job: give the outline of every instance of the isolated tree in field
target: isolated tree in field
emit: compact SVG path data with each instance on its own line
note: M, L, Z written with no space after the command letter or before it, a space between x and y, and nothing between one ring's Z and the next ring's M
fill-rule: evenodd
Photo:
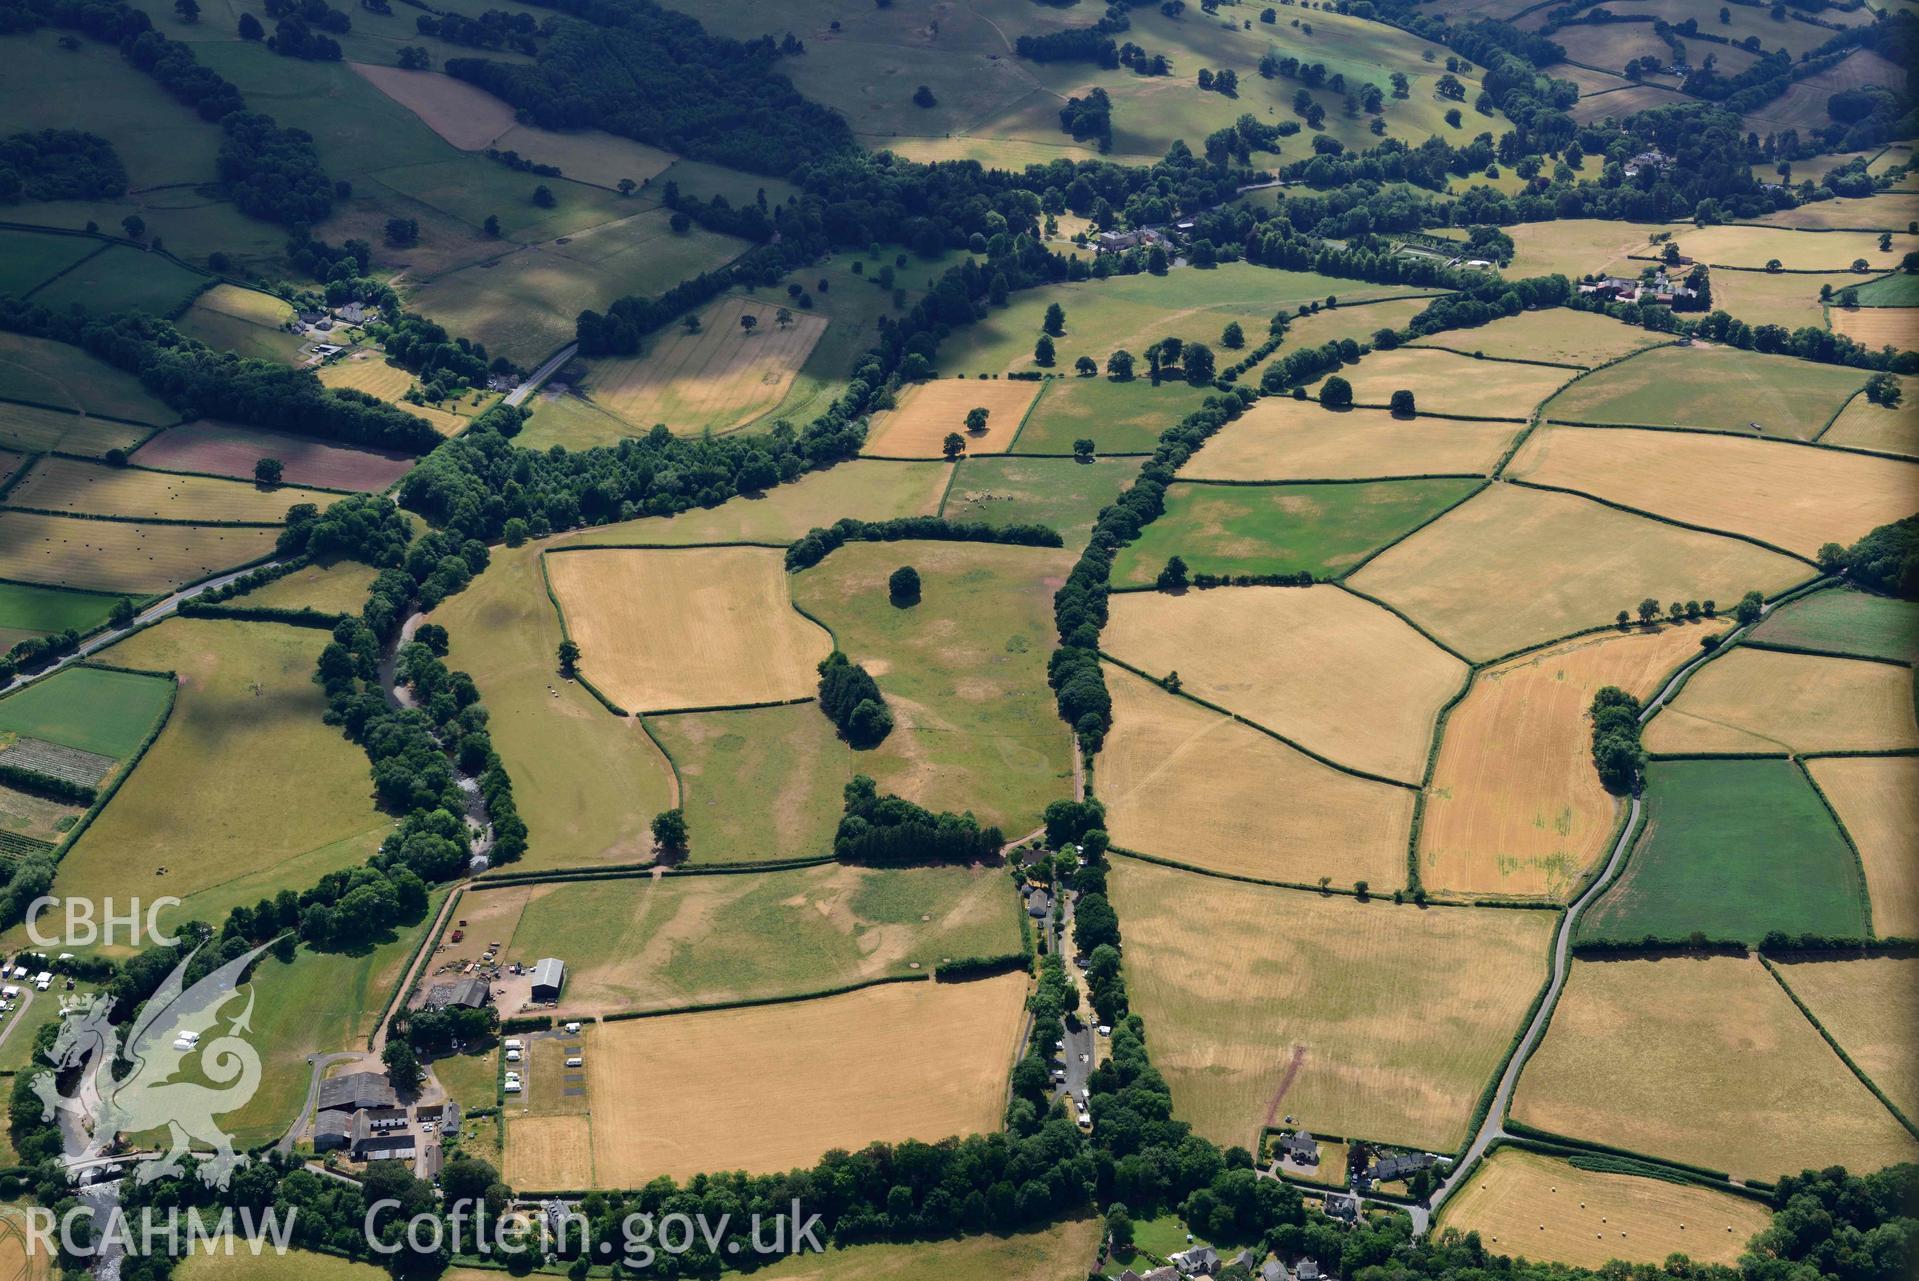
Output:
M1043 367L1052 367L1055 362L1055 346L1050 336L1042 335L1037 341L1034 348L1034 358L1036 363Z
M483 233L490 238L499 238L501 234L501 224L497 214L488 214L483 223Z
M1414 393L1408 389L1398 389L1393 392L1390 398L1390 409L1395 417L1408 418L1416 416L1416 403Z
M1866 273L1869 269L1869 263L1864 257L1854 259L1851 264L1851 270L1856 273Z
M957 460L965 451L966 443L963 437L957 432L947 433L942 443L943 456L949 461Z
M1075 460L1081 462L1092 462L1095 456L1096 442L1090 438L1079 438L1074 440L1072 447Z
M739 324L744 334L751 335L758 326L758 317L750 313L740 315Z
M110 611L109 621L114 628L122 628L130 625L134 618L136 613L133 601L126 597L122 597L115 601Z
M697 335L702 331L701 322L698 315L690 313L683 318L681 323L684 330L688 335Z
M964 419L964 424L968 432L978 434L986 431L991 411L984 407L975 407L968 410Z
M1882 232L1879 237L1878 242L1878 248L1880 252L1889 252L1892 247L1892 238L1890 232Z
M534 190L532 197L533 203L537 206L543 208L554 208L557 203L557 199L551 188L541 183Z
M1623 630L1629 626L1631 615L1629 611L1622 609L1616 614L1616 624Z
M1110 354L1106 363L1106 372L1114 381L1127 381L1132 379L1134 375L1135 357L1126 349L1118 349Z
M791 310L783 306L777 309L775 318L777 327L782 330L789 329L794 323L794 316Z
M914 567L909 565L896 568L889 577L888 582L889 599L896 605L909 605L918 603L921 598L922 586L920 577Z
M621 178L616 185L619 192L622 196L629 196L638 188L638 184L632 178Z
M1182 366L1186 381L1192 386L1203 386L1213 381L1216 373L1216 360L1212 349L1204 343L1193 342L1185 345L1182 354Z
M1042 327L1044 332L1055 337L1063 335L1065 327L1065 314L1063 308L1056 302L1049 305L1044 315Z
M1459 108L1451 108L1446 110L1443 117L1447 125L1455 129L1463 127L1463 117Z
M173 7L178 17L184 22L191 24L198 22L201 10L197 0L175 0Z
M912 97L913 104L923 109L929 109L937 105L937 99L929 87L923 84L917 87Z
M1889 373L1881 372L1874 375L1867 380L1864 390L1869 403L1888 408L1896 407L1902 399L1903 391L1898 379Z
M1644 598L1637 607L1637 613L1639 620L1642 624L1650 625L1657 617L1659 612L1659 603L1653 598Z
M143 219L138 214L131 214L122 219L121 224L128 238L138 240L144 234L146 227Z
M1156 577L1156 587L1161 591L1182 590L1188 587L1190 579L1189 568L1181 556L1173 555Z
M278 486L281 482L283 474L283 465L280 459L263 457L256 461L253 472L256 483L269 486Z
M238 21L237 30L241 39L248 41L260 41L264 36L264 29L258 18L251 13L242 13Z
M561 641L557 649L557 657L560 674L570 678L576 674L581 652L579 645L570 639Z
M416 46L402 46L398 52L397 62L401 69L416 70L425 70L430 67L431 59L427 48Z
M1235 321L1228 323L1223 330L1220 339L1222 346L1230 350L1237 350L1243 348L1245 341L1243 329L1239 322Z
M1764 605L1763 596L1757 589L1746 593L1735 608L1734 615L1736 622L1743 626L1757 621L1762 616Z
M684 235L689 232L692 224L690 216L683 211L675 211L669 219L670 230L677 235Z
M684 856L688 849L688 832L687 825L682 809L674 808L660 812L651 822L651 831L655 842L663 856L677 859Z
M1334 375L1328 378L1322 386L1319 395L1319 402L1327 408L1340 409L1350 408L1353 404L1354 394L1350 383L1342 377Z
M1776 273L1782 270L1783 265L1780 259L1772 258L1765 263L1765 270L1770 273Z
M1095 377L1098 372L1098 365L1091 357L1082 355L1076 359L1074 365L1075 373L1081 377Z

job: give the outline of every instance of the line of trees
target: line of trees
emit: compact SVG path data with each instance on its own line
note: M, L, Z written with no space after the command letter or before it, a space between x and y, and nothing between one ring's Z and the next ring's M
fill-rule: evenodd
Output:
M894 866L936 864L969 864L996 861L1004 839L998 827L982 827L972 814L935 813L893 794L880 794L873 779L857 774L844 788L844 812L835 836L834 854L840 862L873 866Z

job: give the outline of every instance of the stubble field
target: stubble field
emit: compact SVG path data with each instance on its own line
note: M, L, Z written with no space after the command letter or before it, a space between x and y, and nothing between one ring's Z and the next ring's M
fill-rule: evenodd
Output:
M246 479L252 477L254 464L261 458L276 458L282 463L284 480L289 484L364 491L381 491L404 475L413 466L413 458L400 452L345 446L310 438L282 434L208 420L201 420L165 430L149 439L132 458L136 464L159 469L211 473Z
M1907 667L1874 661L1824 657L1741 646L1699 669L1668 707L1648 723L1643 741L1653 753L1880 751L1919 747L1919 724L1914 721L1913 672Z
M156 524L92 520L15 511L0 513L0 577L85 590L142 594L174 587L268 556L274 549L276 528Z
M1410 346L1374 352L1331 376L1343 377L1352 387L1354 404L1365 406L1387 406L1395 390L1413 391L1419 411L1483 418L1526 419L1539 403L1567 382L1577 371L1556 367L1477 359L1452 352ZM1309 395L1317 397L1324 386L1323 380L1308 387Z
M6 495L12 505L64 513L115 516L133 519L270 522L282 522L289 507L303 502L325 507L339 496L288 485L268 488L252 482L173 474L136 468L119 468L56 457L42 459Z
M1913 937L1919 934L1919 861L1911 856L1911 834L1919 828L1919 759L1908 756L1888 757L1828 758L1807 762L1812 777L1829 800L1859 851L1870 899L1874 933L1882 937Z
M1213 436L1178 472L1183 479L1254 481L1353 480L1378 477L1429 475L1483 475L1490 471L1518 430L1516 425L1450 421L1432 418L1405 420L1379 409L1326 410L1314 402L1267 398Z
M1554 421L1693 427L1745 432L1811 440L1864 382L1861 371L1724 347L1673 347L1652 349L1572 384L1545 405L1545 416Z
M1884 956L1832 961L1813 960L1779 964L1775 971L1865 1075L1909 1118L1919 1114L1919 958Z
M1040 392L1041 384L1031 381L950 379L921 383L901 391L897 408L878 415L863 449L865 454L893 458L941 458L945 436L956 432L964 439L966 454L1006 453L1018 434L1023 418ZM964 425L967 414L975 407L989 410L986 430L975 434Z

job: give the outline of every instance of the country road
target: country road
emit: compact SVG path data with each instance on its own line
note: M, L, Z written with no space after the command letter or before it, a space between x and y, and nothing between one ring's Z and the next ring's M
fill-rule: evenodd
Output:
M578 343L566 345L552 356L524 381L504 396L504 403L516 406L521 405L528 396L569 361L578 352Z
M1585 909L1614 882L1622 868L1643 814L1640 797L1632 797L1626 821L1602 869L1585 890L1566 907L1555 936L1551 976L1547 994L1503 1070L1487 1113L1465 1152L1433 1194L1427 1206L1408 1206L1416 1233L1425 1233L1442 1205L1470 1178L1473 1168L1495 1141L1506 1136L1505 1116L1526 1061L1547 1029L1570 972L1571 944L1574 930ZM1641 711L1639 719L1642 724L1670 699L1692 672L1728 647L1747 627L1740 626L1727 633L1718 646L1687 663L1666 682ZM1765 604L1761 617L1772 608Z
M0 690L4 693L45 678L110 646L141 627L173 614L181 602L226 585L255 570L270 567L279 562L270 561L228 572L175 591L136 615L129 625L100 633L82 642L73 654L64 656L37 672L18 675Z

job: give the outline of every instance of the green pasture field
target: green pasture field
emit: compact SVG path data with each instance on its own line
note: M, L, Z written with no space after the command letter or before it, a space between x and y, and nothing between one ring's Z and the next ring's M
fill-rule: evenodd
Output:
M1098 1251L1102 1227L1099 1219L1084 1219L1048 1226L1045 1230L1021 1235L982 1234L943 1241L899 1245L873 1244L831 1248L820 1254L800 1254L774 1263L754 1274L766 1281L1054 1281L1076 1275ZM450 1281L484 1281L477 1277L453 1277Z
M677 183L681 193L705 199L723 196L736 207L756 201L763 191L769 204L777 206L798 193L798 188L784 180L764 175L748 173L712 163L682 158L675 160L649 184L649 193L669 182Z
M305 1102L312 1074L306 1057L323 1052L363 1049L406 969L414 948L446 895L444 890L430 895L423 921L402 926L360 953L314 952L302 946L290 963L269 956L261 960L250 981L221 1011L228 1018L238 1015L252 995L252 1029L247 1039L262 1055L261 1085L251 1099L222 1119L237 1146L257 1146L275 1141L296 1121ZM178 1075L184 1079L201 1079L195 1058Z
M433 612L430 621L447 627L451 640L449 665L472 674L488 710L490 735L515 783L516 802L529 829L529 851L518 866L529 869L644 862L651 858L650 821L675 801L670 767L635 719L613 716L582 685L559 677L554 656L563 634L540 567L540 543L515 549L496 548L488 571Z
M332 566L310 565L235 598L233 602L236 606L292 609L309 608L330 612L357 614L364 604L376 572L372 567L351 561L342 561Z
M391 828L392 818L375 810L365 754L322 719L325 698L311 676L326 633L269 623L173 618L115 644L100 656L106 663L179 673L180 686L165 728L108 805L62 861L57 882L63 895L170 895L185 901L166 915L170 924L188 918L219 922L232 906L311 886L324 874L363 863Z
M1070 735L1054 711L1044 672L1053 641L1052 598L1075 560L1068 550L951 542L850 543L792 579L794 603L831 629L841 650L873 672L898 724L882 745L858 755L859 767L881 786L935 810L972 810L983 824L998 825L1009 840L1029 830L1071 777ZM898 565L914 565L923 583L921 602L906 609L891 604L885 580Z
M1900 84L1904 71L1898 64L1869 49L1857 48L1836 66L1801 80L1794 81L1784 94L1760 105L1744 116L1742 126L1745 131L1758 133L1761 137L1789 129L1798 129L1802 135L1832 124L1827 104L1834 93L1869 85L1892 86Z
M1882 307L1919 307L1919 276L1902 272L1885 276L1856 286L1858 300L1861 306Z
M0 90L0 134L51 128L84 130L109 139L127 170L130 189L214 182L221 129L166 93L157 82L127 63L114 44L81 37L77 50L59 48L59 31L51 29L6 37L0 46L9 71ZM28 206L9 215L16 221L39 222L38 206ZM162 26L174 39L184 28L170 20ZM118 234L117 223L100 224Z
M503 941L513 960L560 954L568 960L563 1009L609 1012L674 1009L699 1004L798 995L883 976L929 973L942 958L1007 954L1020 950L1019 899L1003 870L996 867L923 867L887 869L826 865L739 875L675 875L604 882L570 882L468 894L464 914L488 913L488 938ZM520 911L511 900L494 904L495 895L517 895Z
M1425 292L1411 287L1374 285L1317 275L1232 263L1209 269L1181 269L1160 277L1145 273L1025 290L1013 295L1008 306L955 333L942 344L936 359L942 376L968 376L1034 369L1033 346L1041 334L1045 310L1056 302L1065 312L1064 334L1056 339L1055 372L1071 374L1078 356L1091 356L1103 371L1110 352L1123 347L1136 357L1136 374L1146 376L1145 347L1170 335L1211 345L1221 366L1231 361L1219 338L1227 322L1240 322L1249 347L1263 341L1274 313L1294 314L1298 306L1333 297L1349 302Z
M1442 332L1414 340L1409 346L1433 346L1488 357L1556 362L1590 367L1667 340L1665 336L1594 313L1559 307L1505 317L1475 329Z
M369 1264L311 1251L291 1249L279 1254L267 1249L256 1258L244 1241L234 1244L232 1253L193 1251L180 1261L175 1274L183 1281L381 1281L384 1271ZM449 1281L469 1281L470 1270L454 1269L442 1274Z
M412 293L410 304L456 333L484 343L490 352L531 367L573 339L578 313L587 308L602 309L622 295L657 296L675 283L730 262L750 246L744 241L695 227L683 235L670 232L665 210L637 210L619 221L571 237L568 245L548 243L517 250L499 259L473 264L429 281ZM587 189L572 183L559 192L563 204Z
M977 521L996 526L1035 523L1058 529L1069 548L1083 547L1090 538L1096 514L1131 484L1138 470L1137 459L1101 459L1088 463L1059 458L981 457L960 460L942 512L948 519Z
M1545 418L1555 421L1663 425L1750 431L1758 423L1758 434L1808 439L1817 434L1864 381L1863 371L1723 347L1701 348L1662 347L1645 352L1572 384L1545 405Z
M84 633L106 620L119 595L76 591L15 582L0 582L0 640L7 648L18 639L73 630Z
M291 305L272 295L224 284L200 294L175 324L183 332L215 348L273 361L291 361L305 340L283 326L294 315Z
M98 457L115 448L132 451L151 434L154 428L10 402L0 401L0 444L12 450L36 453L54 451Z
M23 297L36 286L102 248L104 243L85 236L68 236L6 230L0 232L0 295Z
M1115 557L1114 585L1151 585L1171 555L1181 555L1194 573L1265 574L1309 571L1317 577L1340 575L1373 550L1396 539L1470 493L1480 481L1465 479L1388 481L1352 484L1292 484L1261 486L1176 484L1169 489L1166 512Z
M1100 358L1102 373L1093 378L1065 377L1049 380L1013 446L1012 453L1068 454L1078 438L1092 439L1099 453L1151 453L1160 433L1198 409L1207 396L1217 394L1211 385L1195 388L1181 380L1162 382L1156 389L1144 375L1119 383L1103 375L1104 359ZM1259 339L1249 334L1249 345Z
M56 845L62 843L83 812L82 807L53 800L0 784L0 832Z
M445 1092L466 1111L494 1106L499 1080L499 1050L487 1049L479 1052L441 1057L429 1063L433 1074Z
M161 678L75 665L25 687L0 702L0 731L37 738L101 755L122 758L134 751L150 730L169 699L168 682Z
M1772 273L1745 271L1721 271L1713 274L1711 284L1713 306L1753 326L1775 323L1793 331L1804 327L1827 328L1827 305L1819 298L1822 284L1835 291L1858 284L1860 277L1851 273L1826 274Z
M31 1003L24 1012L17 1010L6 1017L16 1023L0 1050L0 1073L17 1073L31 1065L35 1035L40 1027L53 1022L59 1017L61 997L96 995L100 988L91 983L77 983L73 993L65 993L63 984L43 993L35 993Z
M75 306L103 315L139 310L158 317L168 317L180 310L209 279L156 253L116 244L38 290L33 297L37 304L63 311Z
M9 333L0 333L0 400L16 400L69 409L77 413L101 414L161 426L177 422L180 416L148 392L134 376L104 363L78 347ZM9 434L0 427L0 443L16 448L37 448L31 445L13 445Z
M1848 589L1821 591L1769 614L1751 634L1752 640L1867 657L1889 658L1908 663L1919 663L1919 604Z
M114 235L121 235L123 218L137 214L145 224L145 240L160 240L169 252L191 264L202 264L215 251L228 254L233 271L283 277L288 270L284 257L286 229L248 216L217 195L218 187L197 185L140 189L117 199L34 203L30 220L41 226L83 230L89 222Z
M814 702L792 706L648 717L647 724L677 765L684 792L681 801L689 826L690 859L693 863L784 859L827 854L843 808L843 787L860 768L861 757L838 738L835 728Z
M1579 939L1684 938L1698 932L1711 939L1736 939L1756 945L1769 930L1857 938L1870 933L1859 864L1822 802L1796 765L1786 760L1685 760L1656 762L1649 768L1646 795L1647 822L1623 875L1579 922Z

